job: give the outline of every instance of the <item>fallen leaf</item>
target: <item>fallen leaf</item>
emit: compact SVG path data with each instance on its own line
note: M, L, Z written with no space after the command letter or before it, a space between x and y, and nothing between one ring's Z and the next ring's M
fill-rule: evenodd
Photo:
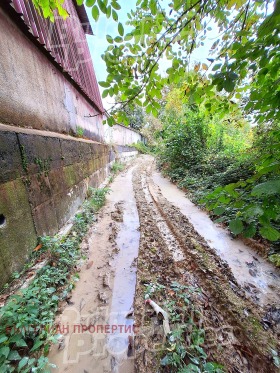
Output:
M38 244L40 245L37 245L35 249L32 251L36 251L35 252L39 250L40 248L41 250L42 244Z

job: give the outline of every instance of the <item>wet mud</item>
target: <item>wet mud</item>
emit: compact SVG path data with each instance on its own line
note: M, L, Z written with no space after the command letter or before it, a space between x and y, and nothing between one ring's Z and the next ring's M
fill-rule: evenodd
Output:
M135 305L135 322L140 325L143 332L135 336L136 365L136 372L163 372L176 371L160 366L160 360L163 356L161 349L157 348L159 341L157 335L154 331L153 320L144 301L147 284L157 282L168 288L175 281L201 289L199 295L193 295L192 301L201 314L198 321L205 331L205 348L209 360L222 364L227 372L277 372L278 368L274 365L271 351L279 349L278 341L279 335L279 329L276 322L268 326L264 325L267 309L274 310L275 321L278 315L279 297L275 292L270 299L273 304L263 302L263 307L256 302L236 278L230 264L219 256L217 250L211 248L203 237L194 229L193 225L180 208L166 200L155 182L159 178L153 179L154 167L152 159L146 158L135 172L133 182L134 188L141 225L141 236L138 263L137 282ZM165 304L166 298L160 297L153 300L160 304ZM160 218L169 229L163 229L159 225ZM174 256L174 251L180 253L180 258ZM172 291L169 298L173 297ZM186 336L186 347L188 342Z
M194 290L190 296L190 307L197 309L193 322L205 331L205 340L202 346L207 355L207 360L222 364L226 372L277 372L278 368L274 364L272 351L279 353L280 317L278 271L252 250L238 241L236 245L219 226L213 227L194 205L190 204L182 192L156 172L154 160L151 156L141 156L110 185L111 191L106 204L82 245L87 254L87 260L80 271L80 279L69 303L62 308L57 323L62 335L58 345L53 346L50 355L50 361L59 367L53 372L114 373L144 373L177 372L161 364L161 360L166 352L166 339L162 325L145 299L148 287L155 282L164 286L164 293L155 294L152 300L163 308L167 301L177 302L171 286L175 282ZM183 309L178 302L178 312L184 321L188 319L191 308ZM191 343L189 335L183 335L186 350Z

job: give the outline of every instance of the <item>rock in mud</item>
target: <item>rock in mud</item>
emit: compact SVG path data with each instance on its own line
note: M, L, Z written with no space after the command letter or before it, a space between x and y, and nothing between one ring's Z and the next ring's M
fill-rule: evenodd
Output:
M111 288L110 283L110 273L105 273L104 277L103 278L103 286L106 287Z
M109 298L108 294L105 292L99 292L98 296L99 300L103 302L103 303L107 303Z

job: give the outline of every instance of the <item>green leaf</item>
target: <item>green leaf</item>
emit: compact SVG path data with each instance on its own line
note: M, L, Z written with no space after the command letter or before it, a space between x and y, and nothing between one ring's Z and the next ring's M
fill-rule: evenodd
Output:
M280 232L271 226L269 225L265 225L267 226L262 226L259 230L260 233L262 237L263 237L270 241L277 241L280 237Z
M201 371L199 367L193 364L188 364L186 368L186 372L191 373L201 373Z
M82 4L83 6L83 0L75 0L77 1L77 5L81 6Z
M27 345L23 338L21 334L15 334L17 335L13 335L9 340L10 343L16 343L16 346L19 347L26 347Z
M122 23L119 23L118 26L118 31L121 36L125 35L124 34L124 29Z
M1 347L0 350L0 356L4 356L6 358L8 357L10 350L11 349L7 346L3 346L5 347Z
M18 352L18 351L13 350L11 351L10 352L8 356L8 360L13 361L20 360L21 358L21 357Z
M8 338L7 336L3 334L4 335L0 335L0 344L1 344L9 339Z
M157 13L157 4L156 0L151 0L150 4L150 8L152 15L156 15Z
M170 359L169 355L166 355L165 357L161 359L160 363L162 366L166 366L170 364Z
M86 0L86 5L87 7L91 7L95 4L96 0Z
M112 10L112 14L113 20L117 22L118 20L118 15L116 11L114 10Z
M218 207L216 207L213 211L214 214L216 215L220 215L224 213L225 209L224 207L220 206Z
M114 41L117 43L122 43L123 40L122 37L118 36L114 38Z
M37 350L42 346L44 342L38 338L35 340L35 342L31 350L29 351L32 352L33 352Z
M250 224L249 226L244 229L243 233L242 233L244 237L249 238L254 237L256 233L256 226L254 224Z
M219 70L222 65L221 63L214 65L212 69L212 71L216 71Z
M95 21L97 21L99 17L99 10L97 6L95 4L92 8L92 16Z
M106 37L107 41L111 44L115 43L114 42L113 38L109 35L106 35Z
M215 373L219 372L222 373L224 369L225 368L221 365L213 362L209 362L203 365L203 371L208 373Z
M110 18L112 9L111 6L108 6L106 16L108 18Z
M100 86L106 88L110 87L110 83L104 81L100 81L99 84Z
M98 4L100 10L105 14L107 13L107 8L105 4L106 3L101 0L97 0Z
M229 224L229 229L230 229L232 233L236 235L241 233L243 231L244 227L241 219L233 219L235 220L231 220Z
M231 92L234 90L235 84L233 80L227 79L225 81L224 79L223 87L226 91L230 93Z
M130 41L133 37L133 35L129 33L130 34L126 34L124 38L125 41Z
M21 369L28 363L29 359L28 357L23 357L20 361L18 365L18 366L19 371Z
M114 9L119 10L121 9L121 6L116 2L118 1L112 1L112 3L111 4Z
M109 90L107 89L105 89L102 94L102 98L108 97L106 96L109 94Z
M280 179L276 179L278 180L269 181L262 183L254 187L251 194L254 196L261 196L262 194L271 195L275 194L280 193Z

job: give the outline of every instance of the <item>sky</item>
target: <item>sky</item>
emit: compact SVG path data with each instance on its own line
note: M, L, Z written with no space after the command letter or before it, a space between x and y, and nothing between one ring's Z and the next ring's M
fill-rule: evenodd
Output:
M108 34L114 37L118 35L117 24L112 18L109 19L101 12L99 19L96 23L92 17L90 8L86 8L94 35L93 36L87 35L87 39L96 75L98 81L105 81L107 75L105 62L102 60L101 56L105 51L110 43L107 42L106 35ZM207 57L209 57L209 50L214 42L218 37L218 31L216 26L212 24L212 30L208 32L206 40L204 42L204 46L200 47L193 51L191 58L191 64L198 62L207 63ZM124 26L125 32L129 29L125 24L127 20L127 14L131 9L135 9L136 5L136 0L119 0L121 8L118 12L119 20ZM172 61L168 61L163 59L160 64L160 70L163 74L170 65ZM113 99L109 97L108 101L103 99L104 107L107 109L111 106ZM100 87L100 91L102 92L104 88Z
M94 35L92 36L87 36L87 40L92 58L96 75L98 81L105 81L107 76L105 63L100 56L105 52L109 44L106 39L107 34L114 36L119 35L117 29L118 23L113 20L112 18L108 19L102 12L97 23L93 20L90 9L86 8L87 12L92 28ZM124 27L126 31L128 26L124 25L127 20L127 13L134 7L135 9L136 0L120 0L119 3L121 5L121 9L118 12L119 20L124 26Z

